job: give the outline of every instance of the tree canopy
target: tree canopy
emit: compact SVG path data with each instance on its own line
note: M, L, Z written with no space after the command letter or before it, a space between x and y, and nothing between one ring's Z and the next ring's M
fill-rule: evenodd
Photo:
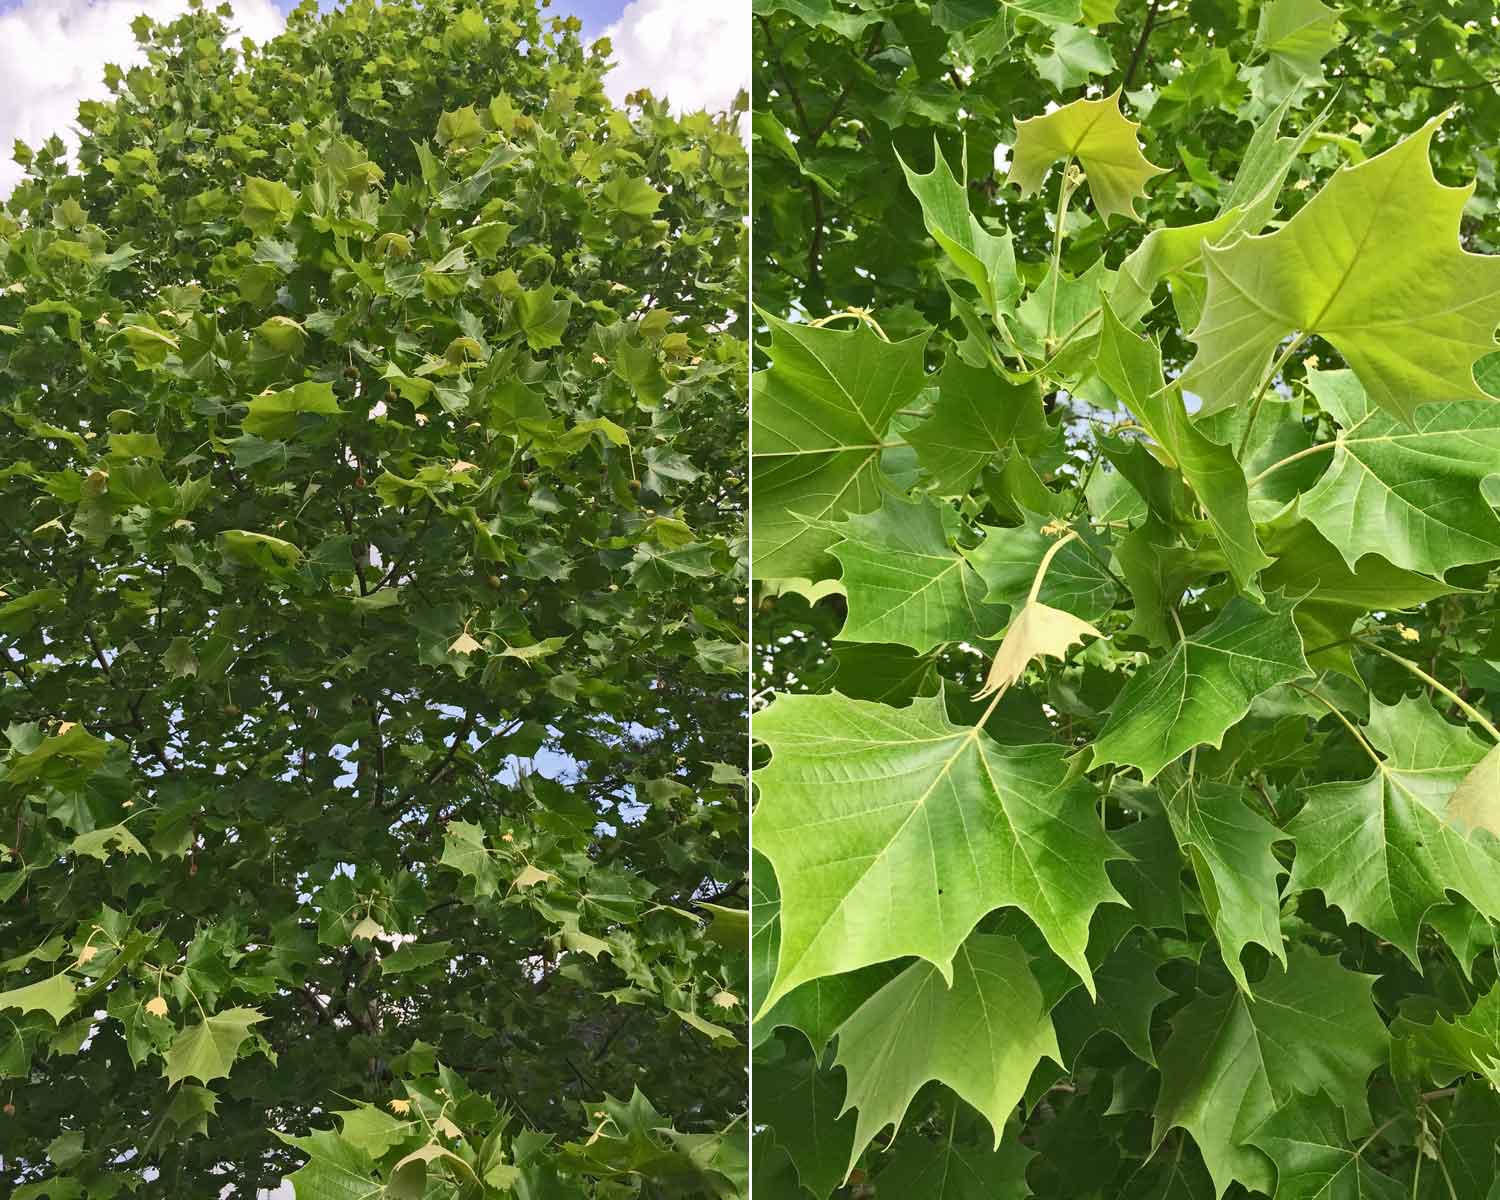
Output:
M24 1197L254 1195L290 1174L298 1197L737 1195L744 1188L744 507L746 158L735 113L677 116L646 92L617 108L603 94L609 43L584 47L576 18L548 18L534 0L350 0L328 15L306 0L271 43L234 42L228 9L195 2L172 24L134 23L145 65L106 73L111 99L81 104L76 157L58 140L14 150L27 175L0 210L0 710L0 903L0 1191Z
M1500 265L1493 127L1500 118L1500 32L1491 3L1325 5L1318 0L758 0L752 148L758 369L752 381L756 797L751 956L756 1195L810 1197L1490 1200L1500 1171L1500 999L1496 955L1500 868L1500 523Z

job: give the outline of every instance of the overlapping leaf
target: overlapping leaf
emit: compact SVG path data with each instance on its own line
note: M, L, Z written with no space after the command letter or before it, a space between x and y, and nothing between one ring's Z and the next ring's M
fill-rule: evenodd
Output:
M774 865L783 901L777 977L759 1002L765 1009L804 981L905 955L917 955L949 975L957 951L982 915L1002 905L1016 905L1036 922L1054 951L1087 982L1091 978L1084 953L1090 916L1098 905L1117 899L1104 871L1104 862L1120 855L1099 827L1088 785L1070 781L1060 746L1000 746L981 730L952 723L942 697L920 698L903 710L836 696L781 696L755 720L754 734L771 748L772 761L755 775L762 794L755 818L757 847Z
M968 938L953 958L951 981L932 962L918 961L886 984L839 1027L837 1063L849 1077L845 1105L859 1110L849 1168L884 1126L898 1125L917 1091L930 1080L941 1080L990 1121L997 1151L1009 1115L1042 1057L1062 1058L1040 987L1032 976L1024 949L1013 939L976 933Z
M765 577L818 578L833 572L825 552L838 536L810 523L872 510L880 502L880 455L889 445L886 432L894 412L912 400L923 385L922 360L925 336L889 344L861 325L852 332L793 325L768 316L773 333L770 368L755 375L751 445L754 467L754 551L758 573Z
M1139 768L1148 782L1175 759L1199 745L1220 745L1225 732L1245 715L1253 698L1278 684L1310 675L1289 603L1275 599L1259 609L1236 596L1205 629L1183 636L1166 655L1154 660L1138 672L1121 691L1093 748L1093 763L1118 763Z
M1500 919L1500 842L1486 830L1470 828L1496 819L1466 808L1462 824L1451 819L1445 809L1459 783L1487 752L1476 736L1445 721L1426 700L1409 698L1390 706L1373 699L1364 738L1382 756L1373 773L1362 781L1321 783L1307 788L1305 805L1286 828L1298 844L1289 892L1316 888L1349 919L1382 936L1415 960L1418 932L1426 915L1455 892L1492 919ZM1500 796L1490 796L1487 809L1500 808Z
M1500 257L1471 253L1456 244L1461 213L1472 188L1446 188L1433 177L1428 152L1441 116L1377 157L1339 171L1305 207L1275 233L1247 237L1207 251L1208 293L1202 321L1191 335L1199 351L1180 381L1184 389L1202 395L1205 414L1245 402L1259 389L1277 345L1292 333L1321 335L1345 358L1363 383L1373 403L1409 425L1428 402L1492 401L1474 381L1473 363L1495 349L1494 330L1500 319Z
M1275 963L1255 986L1254 1000L1232 990L1220 996L1199 995L1173 1019L1171 1036L1161 1052L1162 1084L1155 1110L1157 1144L1174 1125L1187 1130L1199 1147L1220 1196L1233 1179L1269 1195L1274 1189L1273 1163L1251 1144L1261 1125L1294 1096L1324 1090L1354 1124L1367 1121L1366 1078L1387 1056L1388 1035L1371 998L1372 978L1346 969L1335 960L1298 947L1289 954L1285 972Z

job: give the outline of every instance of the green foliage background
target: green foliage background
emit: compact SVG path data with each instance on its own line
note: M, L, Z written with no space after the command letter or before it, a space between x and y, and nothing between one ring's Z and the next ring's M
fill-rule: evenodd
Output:
M1500 1034L1494 923L1500 916L1496 473L1500 473L1495 122L1500 119L1500 40L1492 5L1098 0L754 0L754 293L762 320L752 404L757 779L752 962L756 1195L771 1197L1418 1197L1493 1200L1500 1171Z
M4 862L0 869L0 1190L13 1197L254 1195L291 1172L298 1197L735 1195L744 1191L744 1086L743 501L746 158L734 114L676 117L648 94L617 110L600 90L610 51L528 0L351 1L325 16L308 0L269 45L235 44L221 11L199 4L173 24L135 23L148 65L107 75L113 99L82 104L76 168L58 140L15 150L29 174L0 211L0 719Z

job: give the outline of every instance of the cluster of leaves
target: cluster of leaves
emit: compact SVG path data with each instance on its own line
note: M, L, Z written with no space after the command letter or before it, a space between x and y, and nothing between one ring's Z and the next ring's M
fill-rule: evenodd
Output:
M582 46L576 18L545 19L534 0L352 0L326 16L307 0L273 43L232 45L226 7L133 26L147 63L106 73L113 99L81 105L76 164L58 140L15 150L28 175L0 210L0 722L0 853L0 1190L13 1197L255 1195L290 1174L298 1197L737 1195L745 1189L743 1011L747 989L743 758L746 157L734 114L676 116L646 92L620 110L603 95L609 43Z
M1500 1171L1500 1006L1495 933L1500 914L1500 608L1500 491L1500 258L1493 249L1493 147L1474 144L1497 100L1500 46L1488 5L1329 8L1316 1L1143 3L1127 16L1093 0L756 0L756 292L765 331L752 390L757 786L752 908L754 1186L766 1197L1358 1197L1492 1200ZM1472 158L1484 187L1444 185Z

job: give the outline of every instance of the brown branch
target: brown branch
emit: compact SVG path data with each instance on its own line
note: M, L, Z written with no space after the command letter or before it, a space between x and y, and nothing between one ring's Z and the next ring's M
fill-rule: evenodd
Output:
M1139 37L1124 75L1120 90L1123 92L1129 89L1137 69L1141 61L1154 25L1158 10L1159 0L1150 0L1146 17Z
M461 728L456 734L447 752L439 764L430 771L423 781L425 787L437 781L452 762L459 748L467 738L477 719L477 714L470 712Z

